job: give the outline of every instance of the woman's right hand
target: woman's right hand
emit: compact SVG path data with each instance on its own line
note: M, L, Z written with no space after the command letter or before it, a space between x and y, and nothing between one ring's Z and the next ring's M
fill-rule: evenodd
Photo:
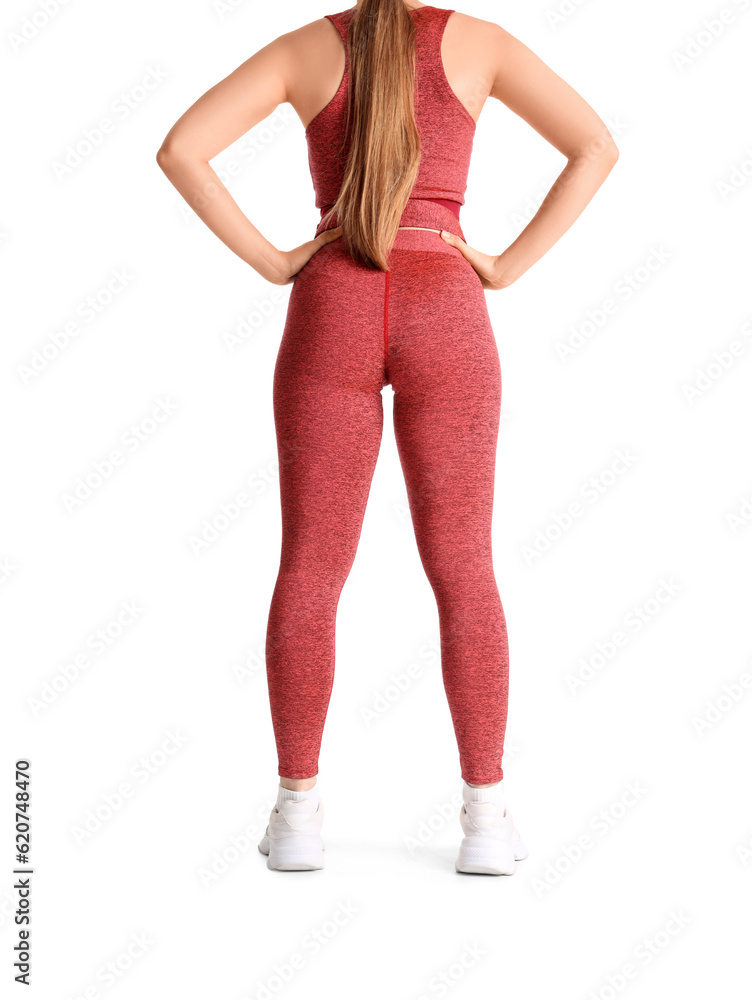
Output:
M296 275L323 246L341 237L343 231L342 226L324 231L315 238L290 251L280 251L279 264L273 275L263 275L274 284L285 285L293 282Z
M468 245L461 237L448 231L442 230L441 237L448 243L458 249L474 268L483 288L496 290L508 287L512 282L505 277L500 271L500 255L495 257L481 252Z

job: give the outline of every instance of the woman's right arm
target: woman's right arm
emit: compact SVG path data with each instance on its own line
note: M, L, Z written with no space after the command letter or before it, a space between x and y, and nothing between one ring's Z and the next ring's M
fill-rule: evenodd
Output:
M268 241L244 214L209 162L213 158L272 113L279 104L288 101L289 82L295 79L295 44L290 34L279 37L261 49L203 95L181 116L168 132L157 154L157 162L170 181L205 224L236 254L266 279L276 284L288 284L319 248L341 235L341 228L331 229L291 251L281 251Z

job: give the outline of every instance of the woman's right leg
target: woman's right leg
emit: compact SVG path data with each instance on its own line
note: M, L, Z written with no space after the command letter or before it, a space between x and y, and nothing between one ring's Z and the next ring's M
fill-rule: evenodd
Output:
M367 270L346 257L336 242L325 245L298 274L292 288L285 327L274 371L273 400L279 462L282 537L280 567L269 610L266 644L266 664L270 703L281 779L307 779L317 775L319 751L334 677L336 612L340 594L354 560L381 440L383 423L383 274Z

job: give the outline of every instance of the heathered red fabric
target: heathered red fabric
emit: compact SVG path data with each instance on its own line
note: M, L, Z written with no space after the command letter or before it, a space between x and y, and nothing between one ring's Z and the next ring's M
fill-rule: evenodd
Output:
M416 82L414 94L414 112L421 140L421 162L411 197L446 199L461 205L464 201L476 123L451 88L446 76L440 54L442 37L452 10L427 6L409 11L416 28ZM349 142L344 126L347 108L347 89L349 77L349 57L347 49L347 34L354 7L340 13L327 15L339 32L345 48L345 71L335 96L311 121L306 130L309 166L316 198L315 204L324 214L335 202L342 183ZM333 228L338 224L335 219L325 228ZM319 226L316 235L325 227Z
M437 601L443 681L456 737L462 778L474 785L500 781L508 696L508 646L505 620L493 568L491 531L501 391L499 356L480 279L464 256L429 229L448 229L465 238L454 210L429 198L464 196L469 133L462 115L473 121L445 82L439 51L442 30L451 11L426 6L415 12L421 70L415 103L423 109L418 124L430 130L421 167L420 195L410 199L401 224L426 229L399 229L385 272L354 261L341 239L324 245L295 276L274 372L273 401L279 463L282 528L281 561L269 612L266 645L267 678L280 777L315 777L334 677L336 615L340 595L355 557L383 428L382 388L392 384L394 429L420 558ZM308 138L320 207L337 195L334 151L343 131L342 84L337 98L309 125ZM341 27L350 12L330 16ZM441 146L440 166L430 161Z

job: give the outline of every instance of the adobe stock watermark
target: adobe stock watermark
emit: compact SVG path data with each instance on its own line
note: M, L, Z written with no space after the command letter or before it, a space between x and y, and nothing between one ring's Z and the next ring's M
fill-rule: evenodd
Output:
M579 659L576 670L565 673L564 681L570 694L575 695L579 693L609 664L613 662L620 652L627 647L631 641L671 603L682 589L682 585L671 577L662 580L648 599L639 604L635 604L623 617L622 624L605 639L596 643L594 649Z
M269 799L261 804L256 811L254 821L229 836L221 848L213 852L211 858L197 868L197 876L205 890L212 887L231 870L231 868L251 852L255 857L258 853L257 846L265 831L271 811L277 801Z
M230 669L238 684L243 687L255 678L265 674L266 660L266 643L265 638L253 649L247 646L242 659L238 658L230 665Z
M580 149L575 157L570 158L565 168L558 174L548 190L541 191L537 199L529 199L525 207L526 211L522 215L512 214L512 222L515 228L530 221L544 201L550 206L570 189L571 185L579 180L583 172L588 170L592 163L601 163L605 153L611 159L615 148L614 139L616 134L605 127L590 139L586 146Z
M738 502L736 510L727 512L725 516L725 522L733 534L737 534L741 529L752 523L752 491L749 496L742 497Z
M244 994L241 1000L271 1000L300 975L312 958L316 957L338 937L344 927L351 923L360 912L360 908L348 899L343 901L338 901L334 909L326 920L302 936L298 948L283 962L274 964L270 972L263 978L257 980L252 992Z
M74 654L59 664L52 676L43 680L37 692L27 698L27 706L33 717L38 717L56 703L62 695L71 689L98 658L122 638L144 614L144 609L136 600L125 600L120 602L120 610L103 625L91 631L84 640L82 650Z
M51 165L54 176L61 182L67 178L94 155L105 143L144 103L163 83L168 77L168 73L159 67L149 67L137 82L114 98L108 106L106 115L99 118L97 122L84 129L78 137L67 144L59 158L53 160Z
M539 900L555 886L559 885L566 876L573 871L578 864L623 820L646 795L648 790L638 781L629 781L620 796L607 806L592 815L587 824L587 829L578 835L574 842L561 845L559 854L545 865L540 874L530 880L531 887Z
M724 203L737 194L745 187L752 175L752 144L743 151L743 159L732 167L730 173L727 178L716 181L715 187L717 192Z
M420 645L416 657L406 666L397 672L390 672L388 683L382 688L372 692L369 702L360 706L358 711L362 722L368 727L386 715L393 705L402 699L405 694L413 689L416 681L425 676L426 667L436 668L440 663L440 641L433 638Z
M752 831L750 831L749 835L745 841L737 845L736 850L736 854L743 867L748 867L752 862Z
M229 354L234 353L258 334L268 328L270 319L286 307L289 296L289 289L286 293L280 288L272 288L265 297L254 298L248 311L232 320L230 327L221 332L221 339Z
M125 777L120 780L115 787L104 791L99 797L96 803L87 809L79 822L70 827L70 831L76 844L79 848L86 844L114 818L120 814L125 806L134 799L139 790L152 780L185 745L189 738L176 730L170 730L164 736L157 747L142 755L130 766Z
M13 575L17 574L18 568L11 560L8 556L0 558L0 587L6 585Z
M8 32L6 37L13 52L16 53L24 49L39 36L63 8L67 7L71 0L39 0L34 8L25 16L21 20L16 29Z
M266 493L269 487L278 477L278 462L276 458L271 460L264 466L248 474L245 480L245 488L240 490L220 504L214 513L203 519L199 527L187 537L188 545L195 556L199 556L224 535L255 503L259 497Z
M564 24L588 2L588 0L559 0L555 7L546 10L545 15L548 26L553 30L557 30Z
M628 960L615 971L607 975L600 985L587 993L587 1000L614 1000L627 989L630 983L634 982L645 969L650 966L691 923L694 917L683 906L676 910L671 910L667 918L662 922L661 926L643 938L634 948Z
M748 10L752 0L731 0L725 6L709 17L704 18L700 26L691 33L687 35L682 47L673 50L671 54L674 67L682 73L695 64L705 53L711 49L720 38L727 35L731 27L737 23L740 15Z
M17 365L17 373L22 383L27 385L44 371L97 319L112 305L133 282L134 277L127 267L110 268L110 278L95 291L78 302L73 311L74 317L57 329L52 331L42 343L33 349L27 363Z
M740 332L741 336L733 339L723 349L714 352L711 359L705 362L704 366L696 368L694 382L684 382L681 387L685 400L689 405L693 405L700 399L730 371L736 368L739 360L747 356L749 346L752 335L752 321L748 320L742 325Z
M662 246L650 246L644 261L632 270L624 273L618 278L607 296L585 311L584 317L567 327L567 337L556 340L553 345L556 355L562 363L566 363L580 352L638 293L648 286L672 258L673 254Z
M469 972L477 966L488 953L486 946L475 942L464 944L462 950L452 963L437 973L430 977L425 986L425 991L418 996L415 1000L429 1000L429 997L445 996L451 989L463 981Z
M6 924L14 925L15 921L15 911L17 907L17 897L10 891L6 890L0 897L0 931L4 930Z
M521 229L528 224L537 213L544 201L548 196L552 188L552 184L541 186L535 194L527 198L521 208L510 213L510 225L515 229ZM630 128L630 123L626 122L619 113L615 115L605 115L603 119L611 138L615 140L623 135Z
M220 154L212 160L211 166L222 185L230 189L232 181L236 179L263 154L270 149L282 133L299 120L291 105L283 103L273 113L230 147L229 152ZM192 224L200 220L196 210L202 207L221 190L215 178L210 176L197 197L190 204L182 197L177 199L177 207L185 222Z
M118 446L110 448L105 455L95 460L88 471L77 477L72 487L61 495L61 503L68 514L80 509L104 484L110 481L118 469L123 468L131 457L142 448L144 444L153 438L157 431L179 408L177 404L166 397L157 399L151 409L135 423L131 423L118 437Z
M738 678L722 685L721 692L712 700L706 702L703 713L692 716L691 722L697 737L702 738L721 721L726 718L729 712L741 702L752 687L752 674L745 671L740 674Z
M473 120L476 120L478 116L476 112L480 113L488 97L488 84L486 76L481 66L477 65L471 68L468 72L472 72L472 91L469 90L470 80L469 75L466 82L468 86L467 91L471 96L462 102Z
M543 527L536 530L530 542L521 546L521 552L526 564L530 566L537 561L570 531L587 510L599 502L637 462L639 458L629 449L618 449L609 465L583 483L576 494L580 499L570 501L564 509L552 515Z
M459 828L459 814L463 804L462 788L459 788L442 800L433 802L431 812L419 821L412 831L403 837L403 842L411 855L430 844L438 834L442 833L449 825ZM519 756L520 747L506 738L503 750L503 764L505 768L508 764Z
M100 1000L106 991L119 984L145 954L154 947L155 942L148 932L132 932L127 943L114 957L103 963L95 970L92 982L78 991L75 995L70 996L69 1000Z
M194 555L198 556L223 536L260 497L266 493L270 485L278 479L280 468L295 462L301 454L305 453L307 445L294 431L287 434L277 433L277 457L272 459L264 466L250 473L245 480L247 488L240 491L220 505L213 515L203 519L199 528L188 536L187 541Z
M233 13L242 7L248 5L248 0L212 0L212 8L217 15L220 21L225 20L227 16Z

